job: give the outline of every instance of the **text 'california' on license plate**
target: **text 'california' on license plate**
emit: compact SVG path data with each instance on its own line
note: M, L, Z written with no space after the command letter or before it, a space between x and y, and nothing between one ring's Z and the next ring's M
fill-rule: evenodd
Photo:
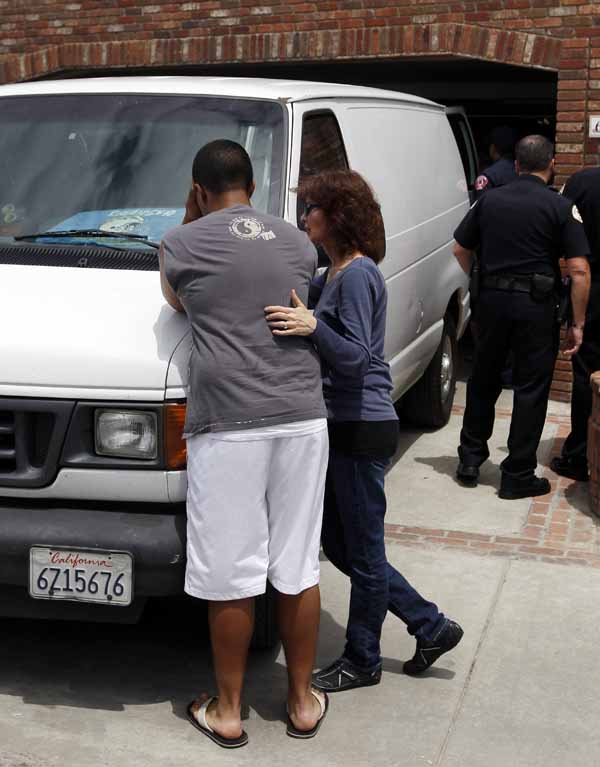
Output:
M33 598L90 602L119 606L126 606L131 603L133 594L133 558L130 553L99 550L77 550L60 547L32 546L30 552L29 592Z

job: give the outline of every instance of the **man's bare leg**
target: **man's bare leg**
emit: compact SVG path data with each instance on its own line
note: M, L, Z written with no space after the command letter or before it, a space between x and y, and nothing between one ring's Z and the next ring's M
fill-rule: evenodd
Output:
M299 729L308 730L314 728L321 713L319 703L311 693L311 679L314 669L320 614L320 593L318 585L304 591L297 595L288 595L278 592L278 606L279 628L287 662L288 684L288 710L293 723Z
M241 718L241 698L248 651L253 631L254 619L254 600L250 598L240 600L217 602L209 602L208 612L214 667L218 690L218 701L210 706L207 712L207 722L211 728L224 737L231 738L239 737L242 731ZM196 711L207 697L203 695L193 707Z

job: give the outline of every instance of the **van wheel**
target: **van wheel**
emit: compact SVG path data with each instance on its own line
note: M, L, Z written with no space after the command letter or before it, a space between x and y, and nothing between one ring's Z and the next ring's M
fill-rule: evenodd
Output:
M449 420L455 395L458 355L458 349L455 324L451 314L446 314L444 318L443 334L439 345L434 356L424 374L406 394L402 399L401 406L401 412L408 421L416 425L439 428L445 425Z
M255 598L255 622L254 633L251 642L251 649L256 650L267 650L273 648L279 640L279 634L278 630L276 597L275 592L271 585L268 582L266 593Z

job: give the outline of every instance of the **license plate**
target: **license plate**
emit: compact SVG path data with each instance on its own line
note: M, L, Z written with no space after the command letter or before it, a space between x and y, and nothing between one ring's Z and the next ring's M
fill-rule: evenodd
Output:
M131 604L133 592L133 557L130 553L98 550L76 550L60 547L35 546L30 548L29 591L31 598L78 601L122 606Z

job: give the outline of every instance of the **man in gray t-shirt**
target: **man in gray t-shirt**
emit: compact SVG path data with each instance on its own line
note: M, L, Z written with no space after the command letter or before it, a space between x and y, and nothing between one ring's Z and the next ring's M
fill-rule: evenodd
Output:
M319 361L311 344L301 337L274 337L265 321L265 306L289 304L291 288L305 301L317 264L317 253L305 234L278 218L255 211L249 204L254 185L250 158L241 146L225 139L204 146L194 160L193 179L183 224L165 234L160 253L162 290L169 304L189 317L192 338L185 431L188 458L187 539L186 593L209 601L209 616L219 696L192 701L187 712L193 724L216 743L229 748L245 745L248 737L241 727L240 704L245 664L253 627L252 597L265 593L267 578L278 592L280 629L288 664L288 732L302 738L315 734L329 706L325 693L311 689L319 616L319 547L328 442Z
M238 430L324 417L319 359L312 345L300 338L277 338L271 333L264 316L264 307L272 304L289 305L290 287L296 287L306 301L308 296L308 286L317 266L317 254L306 234L280 219L253 210L249 205L239 203L167 232L163 242L166 278L185 308L191 322L193 343L190 359L189 384L185 437L204 432Z

